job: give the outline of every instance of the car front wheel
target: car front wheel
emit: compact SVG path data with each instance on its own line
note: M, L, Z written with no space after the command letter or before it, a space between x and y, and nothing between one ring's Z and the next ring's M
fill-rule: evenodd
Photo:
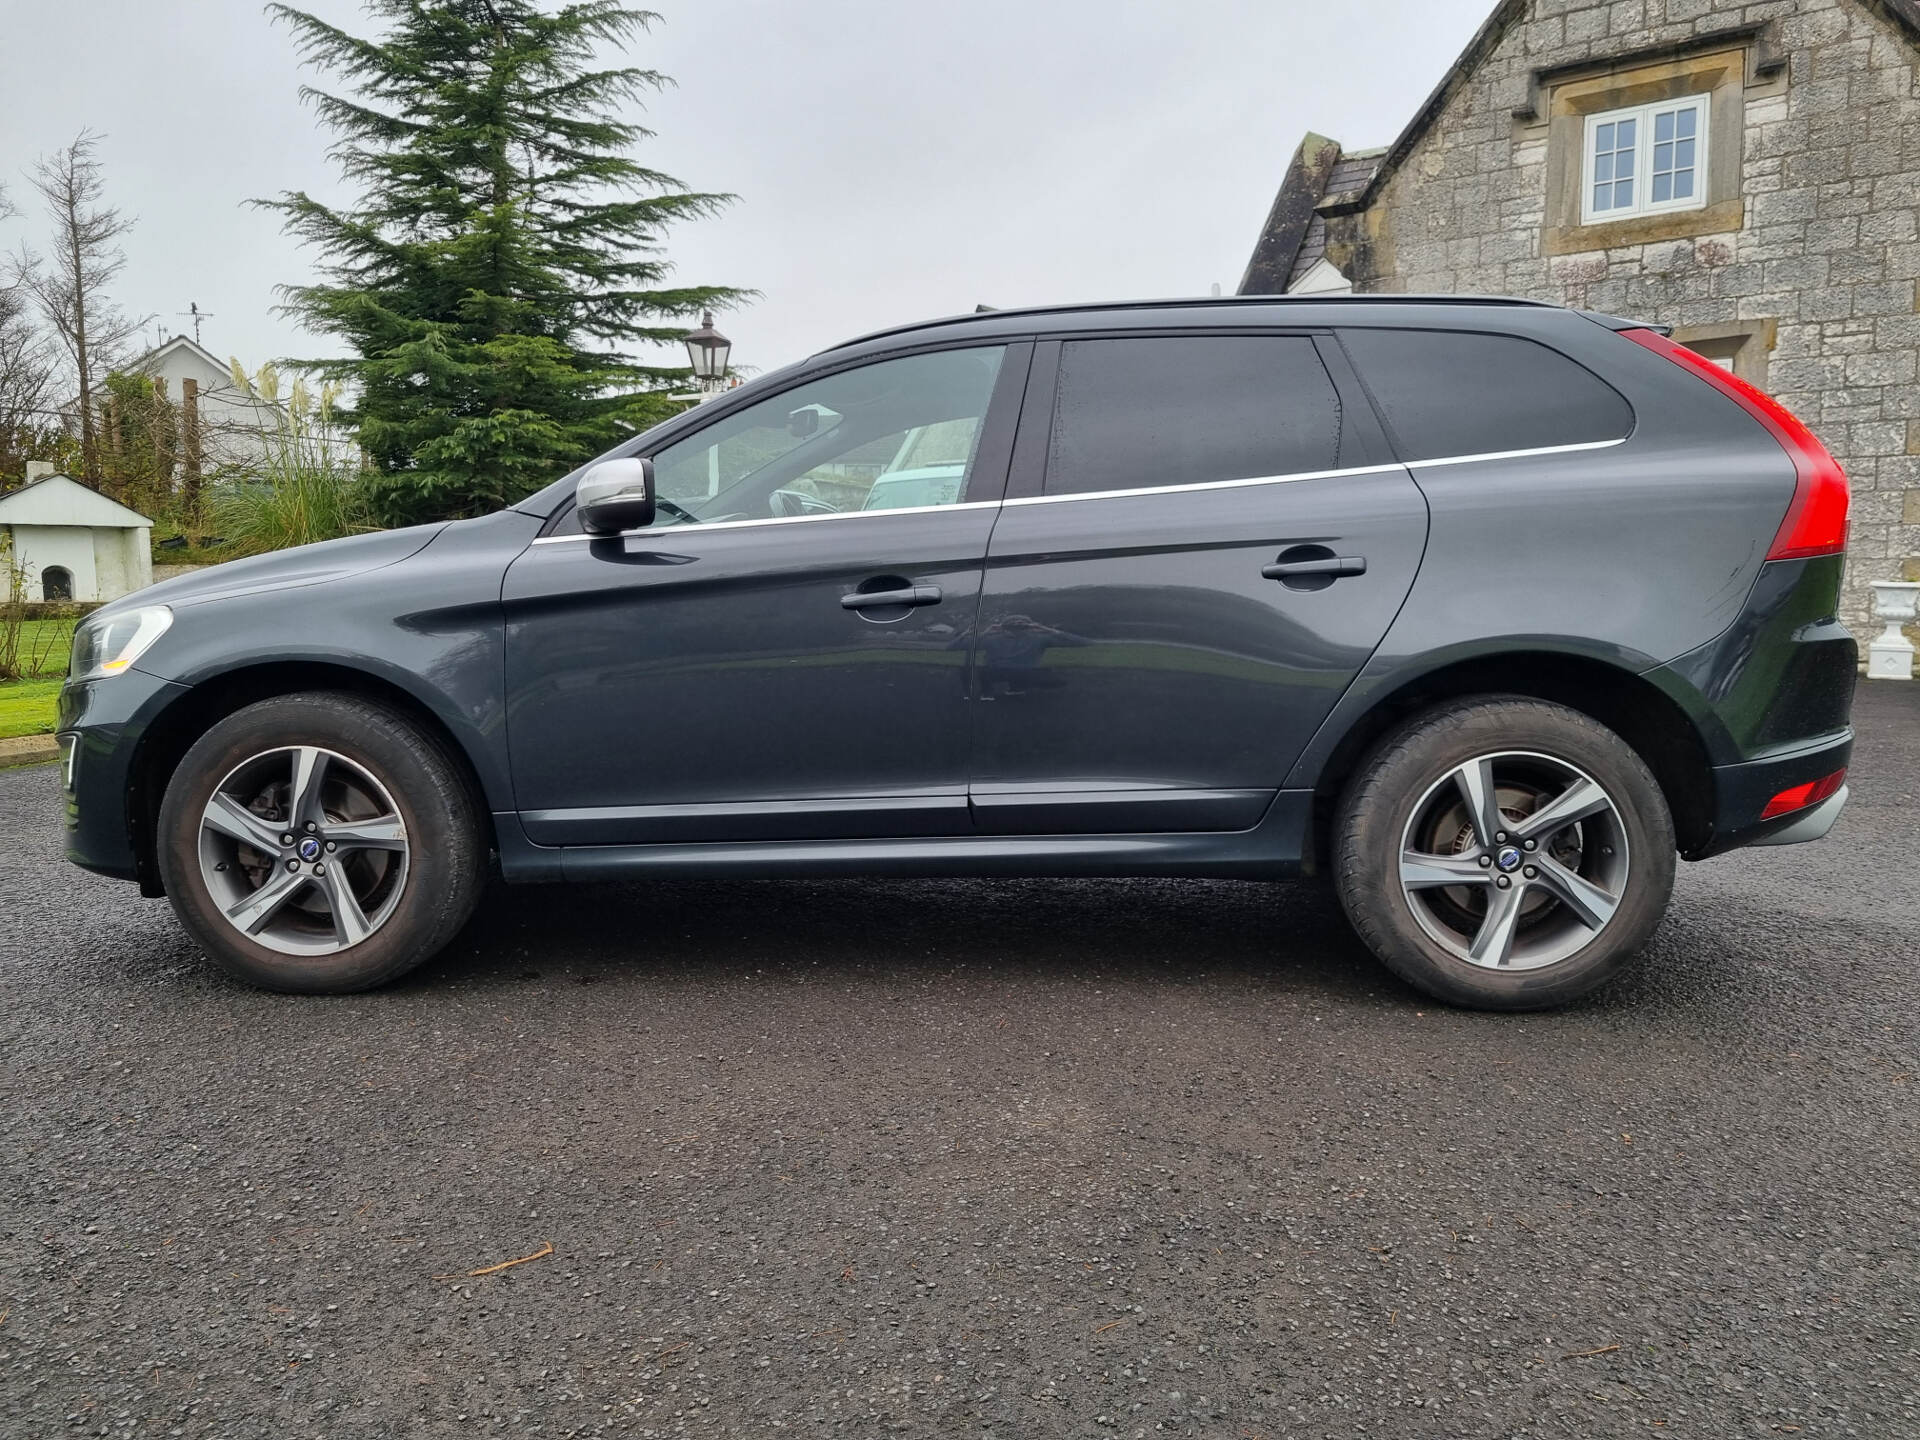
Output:
M1675 871L1672 819L1659 785L1637 754L1617 735L1583 713L1538 700L1497 696L1452 703L1416 717L1384 741L1361 766L1343 799L1335 829L1336 880L1343 907L1359 935L1388 967L1424 992L1462 1006L1502 1010L1540 1009L1568 1002L1608 981L1638 953L1665 911Z
M478 805L462 770L437 739L397 712L354 695L314 693L273 698L244 708L214 725L186 754L169 782L160 812L157 845L162 881L182 922L213 960L238 978L264 988L298 993L344 993L379 986L423 962L448 942L470 914L484 885L486 854Z

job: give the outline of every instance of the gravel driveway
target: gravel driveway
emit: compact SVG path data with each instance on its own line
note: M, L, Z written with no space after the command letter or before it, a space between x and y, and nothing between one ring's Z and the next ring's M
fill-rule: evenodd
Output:
M1509 1019L1437 1009L1372 966L1317 888L1177 882L710 883L496 892L449 954L387 992L331 1001L254 994L210 973L164 907L61 862L54 770L0 772L0 1435L383 1436L473 1435L1350 1436L1920 1436L1920 686L1863 686L1853 803L1828 843L1683 866L1673 911L1633 979L1569 1012Z

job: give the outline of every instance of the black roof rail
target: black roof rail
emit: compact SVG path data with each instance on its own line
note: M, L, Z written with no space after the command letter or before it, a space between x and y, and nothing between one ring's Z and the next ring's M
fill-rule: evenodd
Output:
M1506 306L1562 309L1558 303L1521 297L1487 295L1374 293L1335 293L1177 297L1101 302L1084 302L978 311L907 323L862 334L829 347L821 353L829 353L880 338L932 328L1019 317L1183 308L1317 305L1315 304Z

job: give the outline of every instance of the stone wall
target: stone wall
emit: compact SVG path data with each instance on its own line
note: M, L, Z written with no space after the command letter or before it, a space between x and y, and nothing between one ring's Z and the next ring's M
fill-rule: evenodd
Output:
M1895 578L1920 555L1920 119L1915 41L1860 0L1534 0L1524 15L1511 24L1383 185L1368 210L1329 219L1328 252L1363 290L1505 293L1690 327L1723 327L1735 321L1777 321L1764 362L1766 385L1814 428L1846 467L1854 493L1844 617L1865 637L1870 579ZM1714 49L1740 27L1764 24L1762 33L1732 41L1748 50L1748 73L1737 78L1741 212L1722 231L1552 255L1551 174L1548 97L1538 96L1537 119L1514 118L1561 67L1625 56L1654 56L1687 42Z

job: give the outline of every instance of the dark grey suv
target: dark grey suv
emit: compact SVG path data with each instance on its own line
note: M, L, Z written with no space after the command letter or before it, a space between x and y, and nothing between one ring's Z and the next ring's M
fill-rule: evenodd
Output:
M1330 876L1361 938L1412 985L1457 1003L1514 1010L1562 1003L1617 973L1649 936L1668 901L1676 858L1818 838L1843 806L1856 645L1835 617L1847 512L1846 478L1809 431L1765 396L1643 324L1511 301L1332 297L1057 308L930 322L851 342L694 409L500 514L262 556L163 584L96 612L82 627L61 708L71 859L169 897L196 940L233 974L282 991L351 991L388 981L434 954L469 916L494 854L508 881L835 875Z

